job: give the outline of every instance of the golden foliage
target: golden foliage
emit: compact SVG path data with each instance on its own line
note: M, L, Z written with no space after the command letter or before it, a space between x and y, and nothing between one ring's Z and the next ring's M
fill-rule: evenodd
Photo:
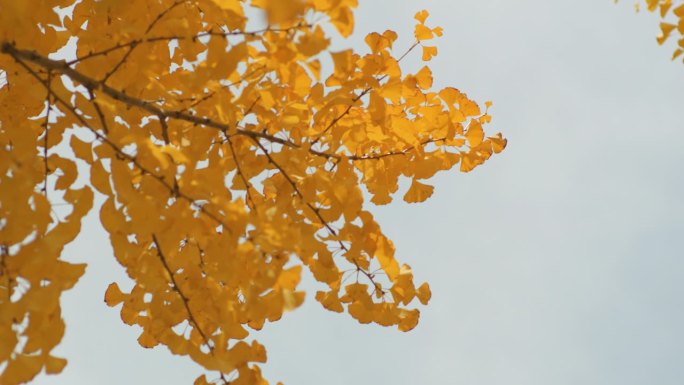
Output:
M399 62L418 46L426 62L436 55L437 47L425 44L442 35L442 29L427 26L427 11L416 14L415 43L399 56L392 54L397 34L391 31L367 35L368 53L329 50L332 29L345 37L352 33L354 0L251 0L149 0L141 3L110 0L40 0L32 1L0 0L0 281L0 384L11 385L30 381L38 372L59 373L67 362L49 354L63 335L59 295L74 285L85 268L61 260L62 248L79 234L81 220L92 207L94 189L107 198L99 212L116 257L136 286L126 293L113 282L104 295L108 306L119 306L123 322L143 328L138 343L147 348L161 344L219 374L218 383L265 384L257 364L267 361L264 346L246 340L252 330L258 330L301 304L305 294L297 288L304 267L325 287L314 296L327 310L346 312L359 321L410 330L419 322L413 299L426 304L431 296L427 283L416 287L411 269L395 260L395 249L364 205L363 185L374 204L389 204L403 176L412 182L403 199L419 203L433 195L433 188L421 181L457 165L467 173L507 145L500 134L487 137L482 127L492 118L475 103L455 87L433 91L432 71L426 66L416 73L403 73ZM252 29L246 15L263 11L266 27ZM59 60L56 51L76 47L73 61ZM209 383L203 374L195 384Z
M672 56L672 60L679 58L684 52L684 3L673 3L673 0L644 0L647 10L651 12L658 12L661 19L660 28L661 32L657 38L658 44L662 45L671 38L675 39L677 44ZM638 2L637 4L637 12L640 8Z

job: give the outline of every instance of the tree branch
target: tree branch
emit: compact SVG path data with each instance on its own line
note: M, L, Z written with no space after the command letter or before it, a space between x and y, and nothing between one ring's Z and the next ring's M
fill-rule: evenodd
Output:
M17 59L27 60L44 68L67 76L90 90L98 90L112 98L129 106L140 108L156 116L161 116L171 119L181 120L198 125L217 129L223 132L230 132L231 126L206 117L198 117L182 111L169 111L159 107L150 102L130 96L124 92L115 89L73 69L66 62L52 60L33 51L19 49L9 43L4 42L0 47L0 52L8 54ZM344 158L354 161L375 160L390 156L403 155L415 148L410 147L400 151L371 155L342 155L315 150L310 148L308 152L314 155L330 159L340 159ZM228 135L240 135L255 139L264 139L268 141L292 148L300 148L300 144L262 132L252 131L236 126L233 133Z
M301 24L286 28L267 28L251 31L237 31L219 32L211 30L188 36L178 35L155 36L153 37L135 39L126 43L120 43L106 49L100 51L92 52L67 62L69 66L94 57L107 55L112 52L122 49L145 44L161 42L169 42L175 40L190 40L195 41L204 37L212 37L247 36L254 36L268 32L289 32L293 30L304 28L312 28L313 24Z
M274 160L266 148L260 143L258 139L253 139L255 143L262 151L266 156L269 162L280 171L283 176L292 187L295 193L308 208L311 209L320 222L332 236L337 237L338 233L322 216L319 209L306 200L296 184L286 171ZM351 261L355 266L357 271L365 275L371 282L374 286L376 290L380 290L383 294L385 293L381 285L377 284L372 274L360 267L358 263L354 260ZM345 251L345 253L349 251L342 241L336 238L336 240L341 249Z
M227 137L227 141L234 161L236 165L236 169L238 174L245 185L246 193L248 200L251 204L253 210L257 213L257 208L254 200L249 189L253 189L253 187L242 171L241 167L232 142L230 138L231 137Z
M157 175L145 167L134 157L124 152L121 148L88 124L82 116L78 113L74 107L65 101L51 89L39 75L25 63L20 59L16 61L22 66L46 88L53 97L55 101L64 106L82 125L93 133L97 139L106 144L121 157L129 161L143 173L152 177L164 186L170 193L173 196L179 197L187 201L194 207L218 224L231 231L230 227L217 216L205 208L204 205L198 204L196 200L181 191L175 179L173 185L166 181L163 176Z
M312 140L311 146L319 142L326 133L336 124L344 117L348 114L352 108L354 103L358 101L372 90L372 87L367 87L366 89L352 99L352 103L348 105L344 112L335 118L318 136L313 142ZM418 40L412 46L397 59L397 63L401 62L412 50L420 44ZM376 81L380 82L389 76L386 74L382 76Z
M47 191L48 176L49 172L48 161L48 145L49 125L50 113L52 109L51 96L51 92L52 72L48 71L47 75L47 79L45 84L47 88L47 92L46 99L47 109L44 124L44 128L45 132L44 135L43 142L44 150L43 148L44 165L45 177L44 184L42 190L46 198L48 194Z
M174 272L170 268L155 234L153 232L152 236L153 244L157 250L157 254L165 270L169 276L174 290L182 300L190 321L203 339L206 345L211 349L213 349L213 345L209 343L209 340L194 317L189 305L189 300L181 290L174 276Z

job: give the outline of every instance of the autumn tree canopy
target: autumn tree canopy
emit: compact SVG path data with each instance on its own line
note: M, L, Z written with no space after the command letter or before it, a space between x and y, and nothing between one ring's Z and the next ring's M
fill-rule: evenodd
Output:
M428 284L415 284L410 266L398 262L392 242L384 235L368 209L367 200L379 206L390 203L398 191L401 177L411 181L402 199L413 204L430 198L434 188L424 181L443 170L471 171L507 145L501 134L487 135L482 127L491 121L488 111L456 88L433 89L432 73L427 66L409 74L399 65L406 55L419 55L427 63L438 53L433 41L443 30L428 24L425 10L416 14L415 44L395 48L396 32L369 33L365 50L330 48L330 34L347 37L353 32L355 0L152 0L133 2L110 0L0 0L0 304L0 383L10 385L28 382L44 369L49 374L60 373L67 361L50 353L65 333L60 311L60 294L76 285L86 266L64 262L61 250L81 232L81 220L92 208L96 191L107 197L98 214L118 260L135 285L127 291L112 283L104 296L108 306L119 306L123 322L143 328L138 343L147 348L162 344L175 354L188 356L212 374L199 376L195 383L265 384L257 364L267 361L265 348L248 336L301 304L305 294L297 289L302 269L308 269L323 288L313 295L328 311L346 312L359 321L410 330L419 322L415 301L426 304L431 296Z

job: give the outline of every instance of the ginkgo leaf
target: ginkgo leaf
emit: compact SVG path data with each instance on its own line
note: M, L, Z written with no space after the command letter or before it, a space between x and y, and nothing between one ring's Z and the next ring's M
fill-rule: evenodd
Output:
M676 27L676 25L668 23L661 23L660 26L662 32L660 36L659 35L657 39L658 43L662 45L669 37L671 33Z
M405 332L409 331L413 329L417 326L420 312L416 309L408 311L404 310L399 313L400 321L398 325L399 330Z
M348 37L352 33L354 26L354 21L352 12L349 7L340 7L336 14L331 15L331 23L343 37Z
M470 147L476 147L481 143L484 138L484 132L481 124L477 120L472 120L466 132L466 137L468 141Z
M143 331L139 337L138 336L138 341L141 346L145 348L152 348L159 344L159 341L152 336L148 331Z
M416 40L420 41L432 39L433 38L433 34L431 29L422 24L417 24L415 27L414 35L416 39Z
M316 26L313 33L302 36L299 41L298 47L301 52L308 57L313 56L319 53L324 50L328 47L330 43L330 39L326 38L324 33L320 26Z
M426 20L429 15L429 12L426 10L421 10L414 15L414 17L420 24L424 24Z
M46 373L51 374L57 374L62 372L67 363L67 359L51 356L49 356L46 361L45 366Z
M417 288L417 292L416 294L420 301L423 305L427 305L427 304L430 299L432 295L431 291L428 284L427 283L423 283L420 287Z
M242 6L238 0L211 0L216 4L217 4L220 8L233 11L239 14L242 14Z
M432 86L433 78L431 70L425 65L415 76L419 87L424 90L430 89Z
M126 297L120 290L116 283L111 283L108 287L105 293L105 303L109 306L115 306L122 302Z
M70 145L76 156L77 157L89 163L92 163L93 159L92 153L91 144L88 143L81 140L76 136L72 134L70 141Z
M492 143L493 151L497 154L501 152L505 149L507 144L507 140L501 137L500 133L499 135L493 137L489 137L489 139Z
M430 61L433 57L437 55L437 47L433 46L422 46L422 52L423 50L422 59L424 61Z
M411 203L417 203L422 202L426 200L432 196L434 190L433 186L423 184L414 179L409 189L404 196L404 201Z

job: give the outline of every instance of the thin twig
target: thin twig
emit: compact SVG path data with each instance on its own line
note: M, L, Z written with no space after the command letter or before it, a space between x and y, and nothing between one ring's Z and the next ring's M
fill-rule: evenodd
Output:
M160 125L161 129L162 137L166 145L170 145L170 141L168 133L168 125L166 119L167 118L163 116L159 116Z
M253 187L249 181L245 176L241 168L239 159L236 154L233 144L229 136L226 138L231 154L236 165L236 169L238 174L245 185L246 193L248 200L251 204L253 210L257 213L257 207L253 198L250 191Z
M47 76L47 94L46 98L47 104L47 109L44 124L44 140L43 147L44 167L45 175L44 184L42 189L46 198L47 198L48 194L48 189L47 189L49 169L48 162L48 145L49 125L50 113L52 109L51 94L52 71L48 71Z
M189 305L189 299L182 291L175 278L174 273L170 268L155 234L153 232L152 239L157 252L157 254L163 266L170 278L174 290L180 297L183 303L189 318L189 320L203 339L208 348L213 349L213 345L209 343L209 340L194 317Z
M372 87L368 87L358 95L352 99L352 103L348 105L344 112L335 118L318 136L311 144L312 146L320 141L325 134L336 124L344 117L349 114L352 108L354 103L355 103L372 90ZM417 40L414 44L397 59L397 63L401 62L412 50L420 44ZM381 77L377 79L378 83L379 83L389 76L386 74Z
M323 217L319 209L306 200L296 184L286 171L274 160L266 148L257 139L253 139L255 143L262 151L266 156L269 162L278 169L291 186L296 194L307 207L312 210L320 222L333 237L337 238L338 233ZM366 276L376 288L380 287L380 290L384 295L384 291L380 285L376 283L372 274L360 267L356 260L351 261L355 265L357 272L360 272ZM338 239L335 239L339 245L345 252L349 251L342 241Z
M126 43L121 43L100 51L92 52L67 62L68 65L72 65L94 57L107 55L112 52L122 49L143 44L162 42L167 42L175 40L189 40L196 41L204 37L214 36L217 37L242 36L254 36L268 32L288 32L292 30L312 27L312 24L302 24L286 28L265 28L260 30L250 31L234 31L224 32L208 31L189 36L177 35L155 36L155 37L135 39Z
M106 134L110 133L109 132L108 126L103 112L93 93L92 89L87 90L89 91L90 100L97 114L101 124L103 132Z
M130 46L128 50L115 66L107 73L101 81L102 83L106 83L109 78L123 65L130 56L135 49L140 43L135 43ZM157 23L169 12L179 5L185 2L187 0L178 0L168 8L161 12L149 25L144 34L144 36L147 36Z
M189 322L193 325L194 329L199 333L209 350L213 357L215 348L213 344L199 325L191 310L189 303L189 299L180 288L175 278L174 273L169 266L167 260L162 251L161 247L155 234L153 232L152 237L153 243L157 251L157 254L165 270L169 276L174 290L181 299L186 310ZM224 383L229 383L225 380L224 372L219 372L220 376Z

